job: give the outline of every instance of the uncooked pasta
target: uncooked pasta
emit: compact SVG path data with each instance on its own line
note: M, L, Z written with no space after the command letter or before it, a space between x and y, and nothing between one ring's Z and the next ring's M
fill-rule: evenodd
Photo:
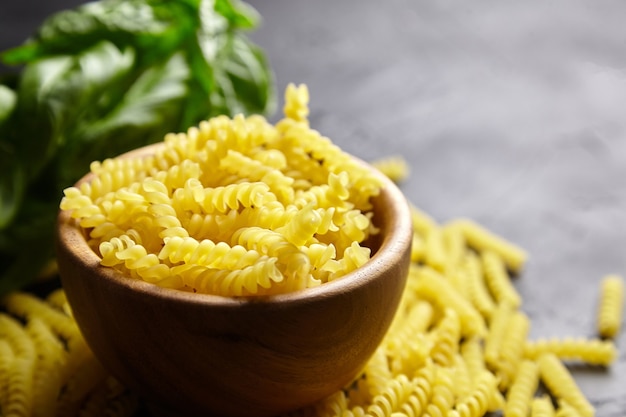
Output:
M309 126L307 86L288 85L285 95L284 119L273 125L260 116L217 117L203 122L184 133L168 134L154 155L134 158L119 158L91 164L91 181L67 189L61 204L84 229L90 246L102 259L102 265L116 269L127 277L178 290L226 296L250 296L286 293L320 285L344 276L368 262L372 254L365 242L378 231L373 216L371 199L379 194L382 184L381 178Z
M614 338L621 327L624 307L624 281L622 277L617 275L608 275L602 279L601 293L597 318L598 331L601 336L607 338Z
M70 312L63 290L52 291L46 300L28 293L14 292L4 297L0 305L4 312L0 314L0 416L64 417L109 416L131 417L138 408L138 397L130 392L105 371L86 344Z
M377 184L355 164L345 174L339 167L351 162L335 145L308 127L307 88L291 86L286 91L285 118L274 127L258 116L211 119L184 133L167 135L164 149L143 159L113 159L92 163L93 181L66 190L63 205L88 232L89 245L102 256L102 262L134 278L173 288L233 295L261 294L271 289L289 291L330 281L365 263L371 254L359 241L376 232L369 199L377 193ZM609 367L618 359L615 341L621 324L623 280L605 279L598 310L598 339L585 336L529 338L531 322L511 277L522 272L527 256L524 250L468 218L441 223L412 204L413 243L409 276L396 316L381 344L351 383L321 401L283 417L478 417L487 414L540 417L592 417L596 411L568 368L571 362ZM61 288L43 299L26 293L12 293L2 300L0 319L0 415L84 416L132 416L139 407L138 397L123 387L101 367L82 338ZM203 163L216 169L204 171Z
M424 252L414 253L404 294L392 325L377 350L354 381L342 390L308 408L290 413L288 417L310 416L321 417L380 416L390 417L437 416L457 417L490 415L519 416L593 416L594 408L577 385L567 366L571 362L609 366L616 361L617 352L613 341L580 337L530 339L531 320L522 307L521 296L514 287L511 275L521 273L526 256L524 251L481 226L466 219L454 220L441 226L424 212L412 205L414 242L426 242L429 235L446 236L446 228L454 228L461 232L464 244L459 255L459 239L448 237L441 246L442 256L429 256ZM498 283L488 284L496 270ZM480 261L487 256L487 266ZM540 379L548 391L539 384Z

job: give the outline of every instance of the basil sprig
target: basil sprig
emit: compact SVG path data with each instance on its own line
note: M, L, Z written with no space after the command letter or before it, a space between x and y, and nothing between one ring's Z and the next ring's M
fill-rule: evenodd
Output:
M270 114L275 107L275 94L271 69L263 51L249 40L245 32L258 26L259 16L248 4L234 0L100 0L51 15L30 39L21 45L1 53L0 58L6 65L20 65L16 72L0 78L0 294L29 283L53 257L54 224L62 191L87 172L92 161L104 159L161 140L165 133L184 130L202 120L221 114Z

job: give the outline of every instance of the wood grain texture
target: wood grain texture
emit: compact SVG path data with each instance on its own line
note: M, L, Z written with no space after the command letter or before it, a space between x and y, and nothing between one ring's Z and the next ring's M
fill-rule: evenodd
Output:
M62 282L74 314L88 344L107 369L129 387L147 399L161 415L205 416L209 413L222 416L271 416L307 405L330 394L348 383L361 369L384 335L393 317L404 287L409 264L411 233L410 216L405 198L395 185L380 174L385 183L382 193L374 201L374 222L382 229L378 241L373 243L374 255L366 265L335 281L298 292L262 298L230 298L173 291L122 276L113 269L100 266L98 256L88 247L82 231L66 211L60 212L58 223L58 261Z

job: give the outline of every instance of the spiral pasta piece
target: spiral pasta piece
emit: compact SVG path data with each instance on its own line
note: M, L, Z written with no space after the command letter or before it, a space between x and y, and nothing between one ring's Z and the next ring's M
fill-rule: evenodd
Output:
M435 379L435 367L428 365L420 369L420 370L412 380L412 389L405 401L400 407L398 414L413 417L422 416L430 402L432 395L433 387L433 383Z
M425 239L425 264L442 273L446 267L446 250L441 229L437 227L430 230Z
M472 384L476 383L479 376L482 375L486 368L482 343L482 339L477 337L473 337L463 341L460 348L460 352L464 362L467 367Z
M0 338L0 411L6 408L7 401L8 387L8 382L11 374L14 355L13 351L8 341Z
M431 395L430 400L425 410L425 415L435 417L442 416L446 416L448 412L453 406L455 401L453 388L454 380L450 372L449 368L438 368L433 381L432 395Z
M449 223L450 227L458 228L464 236L469 246L480 252L488 250L498 255L504 262L508 269L515 273L520 272L524 265L528 256L526 251L506 240L496 235L474 221L467 219L458 219Z
M309 93L305 85L296 86L293 84L288 84L285 94L285 99L284 112L286 117L295 121L306 122L308 117L309 109L308 111Z
M537 364L533 361L529 360L523 360L519 365L517 373L508 392L507 401L504 410L504 417L526 417L529 412L534 394L538 387L539 377L539 372Z
M468 296L472 303L485 319L489 319L493 315L496 308L496 303L490 294L486 285L482 267L480 259L473 252L467 252L464 257L461 263L461 267L465 273L465 279L467 280L468 292Z
M433 332L434 345L431 351L431 356L436 364L448 367L452 365L456 353L458 349L461 333L461 326L459 318L455 310L451 309L445 309L443 317Z
M497 305L496 309L491 320L488 333L485 342L485 350L484 355L486 363L493 368L497 368L499 359L501 347L514 310L508 303L502 303Z
M241 269L230 270L224 269L207 268L200 266L190 267L184 266L180 272L177 267L173 268L173 273L180 276L184 285L195 292L209 293L217 295L228 296L241 296L260 293L264 293L262 289L270 289L273 283L283 281L283 275L276 266L277 258L264 256L259 258L251 265L246 266Z
M158 255L159 259L168 261L173 265L182 263L186 264L203 266L216 269L237 270L252 265L263 256L257 250L250 250L240 245L231 246L225 242L214 242L209 239L204 239L199 241L191 237L176 237L166 238L164 244Z
M488 411L493 411L493 406L494 402L493 398L494 392L497 392L497 380L490 372L482 372L478 378L476 383L476 387L471 394L462 399L456 403L453 410L447 416L468 417L481 417Z
M485 280L495 299L499 303L505 302L516 308L520 306L522 302L521 297L513 285L508 275L503 261L497 254L488 250L482 252L481 257L483 262Z
M25 417L29 417L32 415L33 395L33 374L35 365L34 358L24 357L15 357L12 363L10 374L7 384L7 392L6 405L2 411L6 416Z
M601 286L601 293L597 317L598 332L602 338L614 338L618 333L622 323L624 304L624 281L622 277L615 275L610 275L603 278Z
M581 391L568 370L556 355L551 353L547 353L540 356L537 360L541 377L542 380L549 390L557 399L561 399L569 404L580 413L581 417L592 417L595 413L594 407L589 402Z
M364 386L367 391L368 398L372 398L381 393L384 389L386 381L390 380L392 377L392 373L388 362L387 355L384 348L378 347L364 367L363 372L365 379L365 384Z
M407 376L403 374L401 374L387 382L384 390L374 397L371 403L367 409L367 414L376 417L390 416L394 412L398 411L403 403L407 401L413 390L413 385Z
M524 353L527 358L535 359L545 353L553 353L562 360L575 360L582 361L589 364L608 366L616 360L618 352L614 342L599 339L573 338L562 338L540 339L533 341L527 341L524 348Z
M409 273L414 273L418 275L418 281L416 285L416 291L421 295L432 301L438 305L445 308L447 306L455 310L459 317L463 335L484 335L486 332L486 328L483 318L473 307L468 300L461 295L449 282L435 271L431 269L420 267L421 268L412 267Z
M250 250L255 250L262 254L269 256L278 258L279 266L283 267L283 274L296 277L304 280L310 272L311 266L309 258L300 250L286 239L285 236L275 231L258 227L246 227L240 229L233 234L233 241Z
M436 221L428 214L413 204L409 204L411 216L413 231L424 238L428 236L431 231L439 227Z
M524 343L528 335L530 328L530 321L526 315L520 311L515 311L508 322L508 326L501 344L498 362L496 366L497 374L500 378L500 386L505 389L508 388L515 378L524 352Z
M400 156L387 156L389 157L380 158L370 162L370 164L376 168L393 181L398 183L406 179L410 173L410 168L406 160Z
M583 415L576 408L566 402L567 401L560 400L558 406L558 407L555 411L555 417L580 417Z
M454 274L457 269L461 268L461 264L465 257L467 252L467 248L464 236L460 232L458 229L445 226L441 228L442 233L442 237L445 253L446 251L445 262L445 271L449 274Z
M544 396L532 398L531 407L530 417L555 417L555 410L550 397L546 395L542 395Z
M66 353L63 345L60 341L43 321L36 316L27 323L26 330L33 342L37 355L36 366L34 370L33 379L34 383L33 390L33 415L37 417L53 417L56 412L56 401L61 391L62 385L62 369L66 360Z

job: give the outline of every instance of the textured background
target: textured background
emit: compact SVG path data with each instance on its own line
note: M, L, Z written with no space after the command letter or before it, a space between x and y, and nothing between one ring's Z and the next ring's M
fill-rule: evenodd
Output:
M311 93L312 125L349 152L366 159L401 154L412 166L411 178L401 186L410 200L441 222L460 216L473 218L528 250L531 258L525 272L514 282L524 298L523 310L532 318L531 336L593 336L599 283L604 273L626 274L626 27L623 22L626 5L621 1L535 0L520 2L409 1L253 0L265 23L252 37L268 52L280 92L288 82L307 83ZM580 386L596 407L598 417L623 417L626 413L626 331L621 330L619 360L610 370L582 367L573 370ZM51 11L80 3L76 1L2 1L0 8L0 50L19 42Z

